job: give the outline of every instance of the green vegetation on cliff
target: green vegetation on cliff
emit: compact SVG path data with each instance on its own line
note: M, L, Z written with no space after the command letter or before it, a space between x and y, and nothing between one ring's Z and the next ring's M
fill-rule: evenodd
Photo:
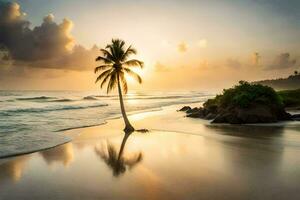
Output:
M281 98L285 107L296 107L300 106L300 89L295 89L297 90L286 90L277 92Z
M275 92L273 88L259 84L252 84L245 81L240 81L238 85L228 89L224 89L222 94L218 95L213 99L209 99L204 103L204 107L209 108L216 107L220 108L235 107L246 108L253 104L265 104L269 105L271 104L277 106L283 106L283 102L279 95Z
M212 123L225 123L236 124L259 123L271 123L284 120L291 120L291 114L286 113L282 99L276 92L273 88L259 84L255 84L244 81L240 81L238 85L228 89L224 89L222 94L218 95L214 98L208 100L204 103L202 108L189 108L187 107L180 109L187 112L187 117L210 119L212 119Z
M260 84L269 86L275 89L276 90L292 90L299 89L300 87L300 75L298 71L296 71L295 70L294 75L290 75L289 77L285 78L273 79L269 80L265 80L254 82L256 84Z
M207 119L212 121L212 123L248 124L251 123L272 123L280 121L297 119L295 117L285 111L285 106L295 106L300 105L300 90L276 92L273 88L259 84L251 83L244 81L240 81L238 84L231 88L223 90L222 94L216 96L215 98L207 100L203 105L203 107L198 107L192 108L188 106L183 107L180 111L184 111L187 113L187 117Z

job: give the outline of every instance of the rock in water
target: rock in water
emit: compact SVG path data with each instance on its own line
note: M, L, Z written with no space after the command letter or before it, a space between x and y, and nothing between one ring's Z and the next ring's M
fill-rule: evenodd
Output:
M292 119L298 121L300 121L300 114L295 114L291 116Z
M191 107L189 106L185 106L183 107L178 111L186 111L184 112L191 110Z
M191 109L190 109L185 112L188 113L197 113L199 110L200 109L202 108L198 108L196 107Z
M283 108L274 107L267 105L254 104L246 108L234 108L226 110L220 113L213 121L213 123L229 123L233 124L252 123L270 123L279 121L284 120L290 120L291 116L287 113L285 112Z

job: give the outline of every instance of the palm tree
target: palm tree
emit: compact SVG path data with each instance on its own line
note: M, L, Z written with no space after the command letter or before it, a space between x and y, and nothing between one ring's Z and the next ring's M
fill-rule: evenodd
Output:
M138 67L143 68L143 62L136 59L129 59L130 56L138 53L132 46L125 48L125 41L118 39L112 39L112 42L105 47L105 49L99 49L104 56L98 56L95 61L101 61L103 64L95 68L94 72L97 73L103 71L96 79L96 83L101 81L101 89L107 82L107 93L111 92L117 85L120 103L121 110L125 125L124 132L133 132L134 130L133 126L130 123L127 117L125 109L123 100L122 91L126 94L128 90L127 82L125 76L126 73L136 79L140 83L142 83L142 80L140 76L132 70L131 71L130 67Z

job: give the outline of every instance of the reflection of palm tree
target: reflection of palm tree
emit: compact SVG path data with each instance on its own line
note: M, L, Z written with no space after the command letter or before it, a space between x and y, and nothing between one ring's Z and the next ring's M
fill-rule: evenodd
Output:
M131 45L125 50L125 41L118 39L113 39L111 44L108 44L105 49L100 49L103 55L96 58L96 61L100 61L104 64L95 68L95 73L102 71L104 71L97 77L96 82L101 81L101 89L107 82L107 93L111 92L117 85L118 90L122 115L125 123L125 127L124 132L130 132L135 131L133 127L130 123L127 117L125 110L122 93L121 85L122 83L123 91L126 95L128 89L125 74L129 75L136 79L140 83L142 83L142 80L140 76L132 70L131 71L130 67L143 67L143 62L136 59L129 60L129 56L136 54L137 52Z
M123 155L125 146L127 140L130 135L130 133L126 133L123 138L122 143L120 147L119 151L117 154L117 149L112 145L108 143L107 146L107 150L95 148L95 152L100 156L102 160L104 160L107 165L113 170L113 175L117 177L118 176L126 172L127 167L130 169L134 167L137 164L142 161L142 153L140 152L129 157L126 157Z

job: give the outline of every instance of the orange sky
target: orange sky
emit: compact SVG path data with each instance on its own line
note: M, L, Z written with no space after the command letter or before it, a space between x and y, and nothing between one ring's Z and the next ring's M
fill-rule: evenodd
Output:
M145 1L135 2L127 1L116 3L104 1L93 1L86 3L81 1L63 2L55 0L47 1L28 0L8 5L0 4L3 13L0 17L0 28L7 29L10 34L6 34L0 31L0 42L10 53L10 59L0 59L0 89L30 89L53 90L93 90L98 88L94 83L95 77L92 70L98 64L93 60L98 53L97 49L90 49L95 45L102 47L109 43L112 37L118 37L133 45L138 51L137 57L145 62L145 68L139 72L143 78L144 82L141 86L129 79L131 90L205 90L214 91L230 86L240 80L255 80L288 76L296 69L300 68L298 62L300 51L297 41L300 33L299 16L294 8L300 5L295 1L291 1L289 5L280 5L249 1L188 1L184 3L180 1ZM24 44L24 33L11 34L14 29L8 29L7 23L14 26L25 22L30 22L29 30L31 38L39 38L38 47L32 46L30 42ZM12 40L16 42L9 43Z

